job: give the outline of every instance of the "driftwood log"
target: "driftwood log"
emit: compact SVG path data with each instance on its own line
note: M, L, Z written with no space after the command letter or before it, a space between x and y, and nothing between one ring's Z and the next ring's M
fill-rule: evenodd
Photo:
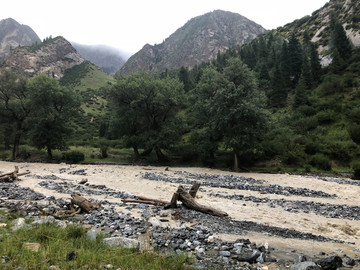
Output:
M123 199L122 202L127 203L139 203L159 206L163 206L167 209L172 208L177 208L177 201L181 201L187 208L191 209L208 214L221 217L227 217L228 215L226 212L212 208L212 207L202 205L196 202L195 199L198 190L200 186L200 183L195 183L191 188L189 192L188 192L180 185L175 193L174 193L170 202L165 201L156 199L149 198L141 196L137 196L136 199Z
M19 179L18 177L25 175L30 173L31 172L19 173L19 170L17 166L15 166L15 170L13 172L7 173L0 175L0 182L11 182L18 181Z
M160 206L165 206L170 204L171 203L166 201L155 199L149 198L142 196L136 196L136 199L123 199L122 202L127 203L139 203L151 205Z
M189 192L190 196L193 198L195 198L198 190L200 186L200 183L194 183Z
M73 204L75 204L81 208L84 212L88 213L93 210L99 208L99 204L91 202L85 198L77 194L72 194L71 197L72 197L71 202Z
M226 212L212 208L212 207L202 205L196 202L192 196L181 186L179 186L177 191L176 191L178 198L177 200L181 201L187 208L195 210L204 213L216 216L223 217L227 217L228 215Z

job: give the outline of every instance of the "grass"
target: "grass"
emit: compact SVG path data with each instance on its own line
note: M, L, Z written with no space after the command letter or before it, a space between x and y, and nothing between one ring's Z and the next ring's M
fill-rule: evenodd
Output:
M68 225L64 230L52 224L45 224L37 226L33 226L30 230L22 229L15 231L11 231L11 217L9 216L0 222L8 224L5 228L0 228L0 256L6 256L10 259L5 263L0 262L0 269L16 269L19 267L30 270L32 269L36 270L47 269L53 265L58 267L55 269L106 269L105 266L110 265L112 269L193 269L189 266L190 260L186 254L178 255L175 254L167 256L154 252L145 252L141 253L133 249L126 249L118 247L114 248L109 247L103 244L101 235L94 241L87 239L86 234L86 229L82 227L73 225ZM41 245L38 251L34 251L25 247L24 243L37 243ZM76 255L72 260L67 258L69 253L74 251Z

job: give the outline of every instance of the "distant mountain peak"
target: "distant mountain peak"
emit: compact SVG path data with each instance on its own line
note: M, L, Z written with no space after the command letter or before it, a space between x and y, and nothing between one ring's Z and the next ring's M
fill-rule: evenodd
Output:
M214 10L203 15L192 18L187 23L177 30L162 43L154 46L147 44L138 52L130 58L120 70L119 74L128 74L142 70L147 70L159 72L169 69L179 68L183 66L191 68L198 64L205 61L209 61L215 58L219 52L223 52L233 47L249 42L259 34L266 32L264 28L258 24L238 14L221 10Z
M30 27L26 25L22 25L12 18L8 18L0 21L0 59L2 59L9 53L11 49L20 46L28 46L41 42L40 38L37 35Z

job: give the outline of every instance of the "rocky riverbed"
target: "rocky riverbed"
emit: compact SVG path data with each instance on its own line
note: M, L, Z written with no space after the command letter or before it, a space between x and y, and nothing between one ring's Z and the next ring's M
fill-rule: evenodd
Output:
M257 174L240 174L200 168L176 168L104 165L30 164L19 164L0 162L0 173L12 171L16 164L22 172L28 170L30 174L21 177L22 181L15 183L0 183L0 206L21 211L25 217L41 221L44 215L50 216L60 210L71 209L70 194L78 193L92 201L100 203L102 207L87 214L81 214L68 218L68 221L86 225L96 234L101 232L110 238L118 237L138 242L140 246L150 236L153 240L147 247L159 249L163 252L189 252L197 259L196 268L206 269L210 266L221 269L272 269L290 267L294 269L303 269L308 266L316 267L327 264L342 268L359 268L360 252L360 201L359 197L360 181L336 178ZM132 199L138 195L169 201L179 185L189 188L195 182L202 183L195 199L200 203L228 212L230 218L221 218L193 211L181 206L175 209L167 209L157 206L123 203L121 199ZM88 179L86 184L79 184L84 178Z

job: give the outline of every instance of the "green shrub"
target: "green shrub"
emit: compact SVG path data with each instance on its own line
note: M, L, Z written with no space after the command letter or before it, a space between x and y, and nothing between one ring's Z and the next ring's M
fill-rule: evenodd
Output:
M331 170L331 163L329 158L322 154L316 154L311 158L310 163L313 166L319 169L328 171Z
M360 144L360 125L356 124L353 124L348 128L348 132L351 138L356 144Z
M321 124L328 124L332 123L336 120L337 116L335 112L330 110L324 110L326 111L321 111L316 115L318 123Z
M320 148L320 147L319 143L313 140L309 140L311 139L307 140L306 144L305 145L305 153L309 155L314 155L319 152Z
M354 179L360 180L360 161L356 161L352 163L351 166L354 172L353 176L353 180Z
M300 119L295 123L296 127L300 133L302 133L308 131L314 130L319 124L317 118L318 117L312 116L311 117L307 117Z
M335 93L339 93L344 91L344 83L342 77L343 76L332 74L325 76L323 83L321 84L319 88L321 93L324 95L334 94Z
M71 151L63 153L63 159L72 163L78 163L84 160L85 158L84 153L83 153L79 151Z

